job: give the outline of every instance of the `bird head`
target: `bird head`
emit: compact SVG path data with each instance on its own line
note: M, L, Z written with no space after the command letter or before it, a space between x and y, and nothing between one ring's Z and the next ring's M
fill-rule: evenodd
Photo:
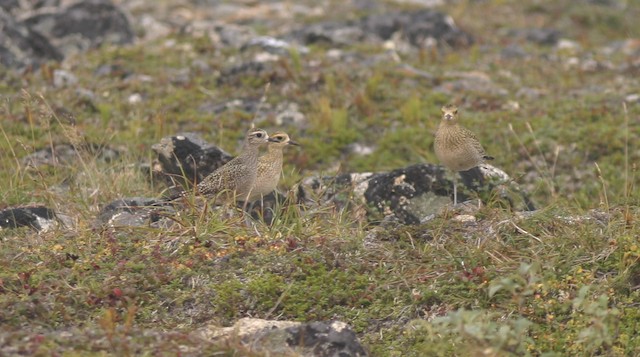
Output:
M261 145L266 143L269 141L269 137L266 131L256 128L252 128L247 132L246 136L246 140L248 144L253 145Z
M277 132L272 134L269 138L270 146L285 147L283 146L289 145L300 146L300 144L290 139L290 138L286 133L282 132Z
M456 119L457 118L458 108L454 105L449 104L442 107L441 110L443 114L443 120L452 121Z

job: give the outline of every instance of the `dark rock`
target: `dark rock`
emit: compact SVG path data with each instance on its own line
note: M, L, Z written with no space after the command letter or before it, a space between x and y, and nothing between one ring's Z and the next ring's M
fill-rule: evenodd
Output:
M52 45L46 37L33 30L23 23L15 21L13 17L0 9L0 64L6 67L22 69L30 67L37 67L47 61L57 61L62 60L63 56L61 52Z
M226 24L222 25L216 25L213 29L213 33L211 33L212 41L215 45L228 46L239 48L243 46L256 36L255 31L251 27L234 24Z
M0 64L9 67L21 69L38 66L47 61L61 61L65 55L84 51L91 48L95 48L106 43L115 44L125 44L133 42L134 32L125 13L108 0L97 0L79 1L66 7L59 7L59 1L45 1L24 2L4 1L0 4ZM16 21L17 14L33 12L33 14L21 21ZM9 12L16 15L12 16Z
M162 138L159 144L153 145L152 149L158 156L157 158L159 169L154 172L171 186L177 185L181 187L187 188L192 186L194 182L199 182L216 169L232 159L234 157L215 146L207 143L195 134L184 134Z
M334 322L312 322L293 327L286 328L285 331L291 335L286 341L289 346L294 347L299 346L304 348L307 353L303 353L303 355L319 357L329 357L338 356L342 357L357 356L366 356L368 355L358 340L354 332L344 323L336 321Z
M631 4L624 0L584 0L587 4L591 4L599 6L609 7L616 8L620 10L624 10L624 9Z
M473 44L473 37L458 28L455 24L451 16L441 12L429 9L422 10L375 15L368 17L363 20L363 27L366 32L372 32L384 40L390 39L393 34L399 31L407 38L412 45L421 48L429 45L429 41L435 40L440 45L445 44L452 47L465 47Z
M511 30L509 34L513 38L524 40L535 43L541 45L553 46L557 44L562 34L558 30L549 28L532 28L530 29L525 29Z
M94 71L94 75L98 77L110 76L111 77L123 79L131 75L131 71L127 70L124 66L120 64L116 64L112 63L113 64L105 64L100 66Z
M53 71L53 83L54 87L59 88L76 85L79 79L72 73L65 70L57 69Z
M323 42L333 45L348 45L365 40L375 40L382 41L391 39L394 34L399 33L412 45L419 48L428 47L433 44L446 45L453 47L460 47L467 46L473 43L473 37L458 28L451 17L441 12L429 9L424 10L395 12L373 15L365 17L359 21L341 22L327 22L310 25L294 32L293 36L308 44Z
M20 7L20 4L18 0L3 0L1 1L0 2L0 9L8 13L12 12L11 11Z
M37 151L27 156L22 159L24 165L32 167L37 167L43 165L59 165L76 164L79 156L89 155L94 158L108 162L116 160L121 156L120 150L112 148L102 145L89 143L81 145L63 144L57 144L52 147L45 148Z
M277 210L282 208L289 204L286 196L276 190L273 192L265 196L260 200L254 202L249 206L245 208L255 220L263 221L269 225L273 224L278 212ZM238 206L243 208L244 205L241 201Z
M451 203L453 195L453 182L446 178L444 167L428 164L419 164L383 173L368 173L346 174L335 177L309 178L298 187L298 199L302 202L318 201L322 203L330 202L341 206L353 203L360 204L366 208L369 219L375 221L391 220L406 224L417 224L432 218ZM502 171L488 164L484 166L460 173L460 182L464 185L458 184L458 201L462 202L471 198L464 188L471 190L481 197L484 192L497 190L505 205L515 210L534 210L531 200L515 186L509 184L510 178Z
M43 206L34 206L32 207L16 207L0 210L0 228L6 229L24 227L30 227L37 230L47 230L56 223L56 216L53 210Z
M123 227L144 227L148 226L161 227L167 227L173 222L167 216L171 215L174 210L170 203L160 200L152 198L143 198L137 197L131 198L120 199L110 203L101 210L97 217L96 221L98 226Z
M235 99L223 102L204 102L198 109L199 112L213 114L217 115L230 110L235 110L254 115L257 115L258 110L263 110L270 109L271 104L267 103L263 103L258 99L244 98L246 99Z
M62 53L67 54L81 52L92 48L96 48L106 43L119 45L132 43L134 39L134 33L127 17L122 10L107 0L89 0L77 2L67 7L59 8L54 8L54 11L43 11L25 19L24 23L32 29L47 37Z
M222 70L217 80L218 84L229 84L244 85L242 82L250 78L253 84L257 81L264 83L280 83L290 78L289 74L286 69L276 62L252 61L249 61L235 64Z
M327 22L322 22L324 23L313 24L296 31L293 35L303 43L310 44L325 43L329 45L344 46L359 42L365 39L365 33L357 24L351 23Z
M511 44L511 45L506 46L501 49L501 57L504 59L521 59L529 56L529 54L520 46L515 44Z
M457 72L445 73L446 79L441 82L438 86L434 87L434 91L442 92L451 95L456 95L460 93L464 93L469 92L488 95L501 96L505 96L509 94L509 92L495 83L488 74L478 71L473 71L469 72Z

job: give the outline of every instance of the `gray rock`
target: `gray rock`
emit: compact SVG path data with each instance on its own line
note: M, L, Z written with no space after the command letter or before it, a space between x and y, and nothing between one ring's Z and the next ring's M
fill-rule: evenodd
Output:
M135 35L127 17L121 9L108 0L88 0L74 3L67 7L57 8L46 8L22 21L31 29L45 36L58 50L66 55L80 52L106 44L115 44L119 45L132 43Z
M231 327L224 328L213 325L202 328L196 332L199 337L210 340L224 341L225 340L240 339L248 350L254 353L269 355L288 355L293 352L298 356L321 357L363 357L368 355L355 334L345 323L337 321L303 323L287 321L274 321L251 318L242 318Z
M263 104L259 99L247 98L239 98L221 102L204 102L198 109L199 112L217 115L230 110L232 111L236 110L258 116L259 115L258 110L264 111L271 109L271 104L264 102Z
M500 53L502 58L505 59L520 59L524 58L529 57L529 54L520 46L516 44L512 44L506 46L502 48Z
M12 1L0 3L0 63L7 67L22 69L30 67L37 67L47 61L61 61L66 55L81 52L91 48L95 48L105 43L116 44L125 44L133 42L134 33L127 17L122 10L107 0L97 0L79 1L67 6L60 7L59 1L48 1L18 2ZM25 18L19 22L16 18Z
M13 207L0 210L0 229L12 229L22 227L29 227L39 231L45 231L56 225L56 215L53 210L44 206L31 206L29 207Z
M107 76L116 77L123 79L129 77L132 73L128 70L122 65L118 64L112 64L106 64L102 65L95 69L94 75L98 77L103 77Z
M218 84L228 84L243 85L243 80L250 78L254 81L261 81L264 83L268 83L279 84L291 78L288 72L283 66L276 62L270 61L254 61L247 61L232 65L225 68L220 72L220 75L217 80Z
M557 44L561 36L561 32L555 29L549 28L531 28L527 29L519 29L511 30L508 35L511 37L521 40L532 42L539 45L553 46Z
M53 166L62 165L75 165L79 156L89 155L93 158L109 162L116 160L120 157L121 151L117 149L102 145L89 143L81 145L63 144L59 144L39 150L23 158L22 161L25 166L36 167L43 165L49 165Z
M213 32L209 34L214 44L219 44L223 46L229 46L237 48L240 48L256 37L255 31L251 28L247 26L243 26L235 24L225 24L223 25L217 25L213 27Z
M324 42L333 45L348 45L365 40L372 41L385 41L391 39L397 32L410 43L417 48L429 47L434 43L440 45L445 45L453 47L464 47L473 43L473 37L458 28L451 17L441 12L429 9L421 9L423 10L411 11L391 12L367 16L358 21L344 22L327 22L309 25L296 31L292 35L305 44Z
M499 86L491 79L489 75L483 72L475 71L469 72L455 72L445 73L446 80L445 78L442 83L434 88L435 91L442 92L451 95L456 95L467 92L487 94L498 96L505 96L509 94L507 90Z
M300 129L306 129L308 122L306 115L300 111L300 108L298 104L293 102L284 102L278 104L275 109L276 113L275 118L275 125L279 127L294 127Z
M631 2L630 2L626 0L584 0L585 3L590 4L601 6L616 8L620 10L624 10L627 6L631 6Z
M12 68L23 69L31 67L37 67L47 61L57 61L62 60L63 56L61 52L52 45L46 37L33 30L23 23L15 21L13 16L9 15L0 8L0 64L6 67Z
M608 56L613 56L621 54L632 57L640 57L640 39L627 39L625 40L620 40L611 42L600 50L600 52Z
M6 12L9 13L14 10L20 8L20 2L17 0L4 0L0 1L0 9L1 9Z
M405 224L417 224L433 218L452 202L453 194L453 181L447 178L443 167L429 164L418 164L389 172L346 174L335 177L308 178L298 187L298 200L310 204L314 202L321 204L330 202L342 206L354 203L363 206L367 211L368 218L373 221L395 221ZM489 191L498 192L498 196L503 204L515 210L534 210L533 205L527 194L521 192L518 187L509 183L511 178L502 171L490 165L483 166L460 173L460 180L458 186L458 201L462 202L472 198L464 188L474 192L481 197L483 192Z
M445 44L452 47L465 47L471 45L474 41L472 36L466 33L457 27L452 17L442 12L429 9L422 9L424 10L399 12L374 15L364 18L362 26L367 33L372 32L384 40L390 39L395 33L400 31L409 41L413 45L419 48L427 46L431 40L435 40L439 45Z
M316 24L312 24L294 32L294 37L298 38L302 43L309 44L325 43L330 45L339 46L345 46L365 40L365 32L356 24L351 23L329 22L323 22Z

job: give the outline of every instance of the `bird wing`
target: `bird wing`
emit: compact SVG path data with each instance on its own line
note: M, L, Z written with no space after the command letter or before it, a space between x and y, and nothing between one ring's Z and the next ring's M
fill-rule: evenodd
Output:
M482 145L475 134L471 131L463 127L460 128L464 131L465 136L471 139L470 142L472 146L473 144L474 149L479 153L481 157L488 160L492 160L494 158L492 157L487 155Z

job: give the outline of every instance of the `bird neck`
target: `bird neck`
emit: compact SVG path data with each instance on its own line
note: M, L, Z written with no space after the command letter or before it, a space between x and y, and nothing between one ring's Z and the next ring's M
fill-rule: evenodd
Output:
M239 156L240 156L248 158L257 158L259 151L259 147L256 145L252 145L248 143L247 142L244 146L242 151Z
M441 127L452 127L457 125L458 123L457 119L452 119L448 120L442 120L440 124Z
M269 146L267 152L264 156L273 162L281 162L283 158L283 147L279 146Z

